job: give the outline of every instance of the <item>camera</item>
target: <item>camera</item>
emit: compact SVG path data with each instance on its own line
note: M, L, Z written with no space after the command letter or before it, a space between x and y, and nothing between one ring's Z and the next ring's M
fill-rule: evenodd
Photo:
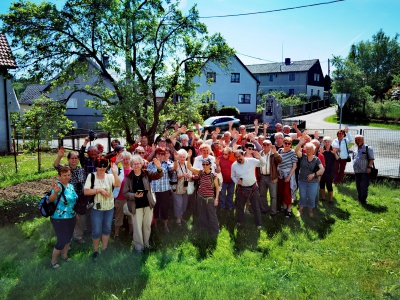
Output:
M185 180L184 183L184 187L187 187L189 182Z
M94 131L90 130L89 131L89 140L92 141L96 140L97 139L97 135Z

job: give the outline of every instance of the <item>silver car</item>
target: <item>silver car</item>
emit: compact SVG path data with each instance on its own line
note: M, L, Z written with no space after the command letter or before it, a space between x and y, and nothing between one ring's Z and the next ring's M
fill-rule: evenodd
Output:
M232 121L234 127L236 127L240 126L240 120L232 116L213 116L205 120L202 126L200 126L200 130L203 132L204 130L208 130L210 132L214 131L218 126L222 132L223 129L224 130L228 130L229 128L229 122Z

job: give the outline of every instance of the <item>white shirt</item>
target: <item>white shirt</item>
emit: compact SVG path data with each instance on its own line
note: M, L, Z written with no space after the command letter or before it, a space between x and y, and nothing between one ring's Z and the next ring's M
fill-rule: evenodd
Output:
M255 169L257 167L261 167L265 165L266 163L265 159L261 156L260 159L252 158L248 158L246 157L243 164L238 163L237 161L232 164L231 171L231 177L233 181L234 181L236 185L241 178L242 180L242 186L251 186L256 182Z

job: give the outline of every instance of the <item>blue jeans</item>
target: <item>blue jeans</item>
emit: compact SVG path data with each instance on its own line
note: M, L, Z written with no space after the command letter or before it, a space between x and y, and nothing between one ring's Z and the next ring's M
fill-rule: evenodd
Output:
M92 209L91 212L92 237L92 239L99 239L102 235L109 236L111 233L112 224L114 212L114 208L110 209L112 210L100 210Z
M219 196L219 207L222 208L232 209L233 207L233 199L235 183L233 182L229 183L222 183L222 184Z
M315 202L316 196L318 192L319 184L318 182L309 182L299 181L298 183L300 195L300 204L299 202L300 207L304 207L305 206L310 208L314 208L315 206Z

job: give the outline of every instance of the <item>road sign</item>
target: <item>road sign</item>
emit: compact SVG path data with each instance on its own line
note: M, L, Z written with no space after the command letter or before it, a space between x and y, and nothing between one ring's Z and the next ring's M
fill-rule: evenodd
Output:
M350 94L334 94L334 96L340 108L344 108L343 107L347 101L350 96Z

